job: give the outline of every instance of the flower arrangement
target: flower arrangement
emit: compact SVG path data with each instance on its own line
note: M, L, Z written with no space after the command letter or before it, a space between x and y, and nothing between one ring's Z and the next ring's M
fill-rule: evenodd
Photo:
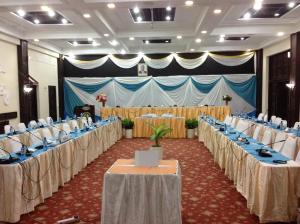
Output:
M105 107L105 104L107 100L107 95L106 94L102 92L101 94L100 92L100 94L96 96L96 100L99 102L101 102L103 107Z
M232 99L232 97L228 95L224 95L222 98L223 102L224 100L227 106L229 101L230 102Z

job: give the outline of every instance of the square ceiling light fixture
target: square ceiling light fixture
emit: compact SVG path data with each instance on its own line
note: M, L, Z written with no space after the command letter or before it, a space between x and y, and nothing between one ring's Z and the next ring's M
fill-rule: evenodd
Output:
M69 25L73 23L67 19L56 11L53 11L53 15L49 16L49 12L45 11L29 11L31 12L27 12L22 16L20 16L18 12L12 12L12 13L20 18L25 20L33 24L52 25L58 25L62 24L65 25Z
M146 22L165 22L174 21L175 17L176 8L174 7L170 7L172 8L142 8L137 10L135 9L129 9L129 12L132 18L135 23Z

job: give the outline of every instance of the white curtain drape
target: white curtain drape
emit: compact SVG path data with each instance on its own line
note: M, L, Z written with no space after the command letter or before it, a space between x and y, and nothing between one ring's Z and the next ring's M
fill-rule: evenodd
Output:
M249 61L255 54L253 52L249 52L238 56L223 56L211 53L209 53L209 56L217 62L223 65L228 66L236 66L241 65Z

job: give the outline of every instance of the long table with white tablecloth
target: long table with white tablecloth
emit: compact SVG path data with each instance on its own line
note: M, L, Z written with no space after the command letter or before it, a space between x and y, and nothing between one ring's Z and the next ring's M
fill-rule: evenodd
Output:
M288 222L295 221L297 217L297 213L298 201L300 197L300 164L291 160L284 164L276 164L268 163L258 159L255 154L255 149L253 154L249 153L243 146L232 140L217 128L206 121L200 119L199 124L199 141L202 141L212 154L216 163L225 171L225 175L234 182L236 189L247 199L247 206L251 212L257 215L261 223L270 222Z
M0 165L0 221L15 223L19 221L21 215L33 211L35 206L42 203L62 186L71 179L90 163L122 137L121 121L117 120L101 124L101 126L89 131L73 136L69 141L50 148L46 151L38 152L34 153L32 157L23 160L17 163L6 165Z

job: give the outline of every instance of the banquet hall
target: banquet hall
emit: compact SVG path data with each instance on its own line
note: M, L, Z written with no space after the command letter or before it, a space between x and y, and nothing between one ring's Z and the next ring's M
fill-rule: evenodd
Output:
M208 224L300 223L300 0L49 0L0 0L0 223L43 224L91 223L96 224Z

